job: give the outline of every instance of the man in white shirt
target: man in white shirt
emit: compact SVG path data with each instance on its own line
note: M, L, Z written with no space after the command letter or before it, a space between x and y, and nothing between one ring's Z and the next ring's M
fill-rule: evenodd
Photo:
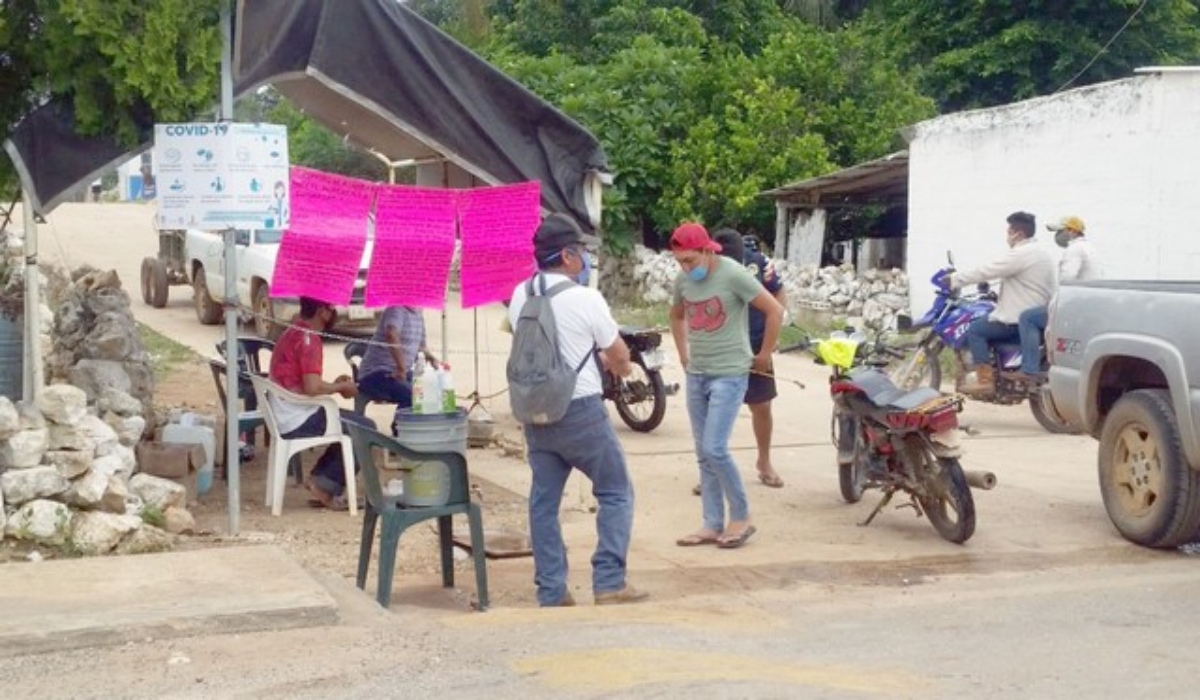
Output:
M558 213L545 219L535 233L534 243L538 272L533 279L534 287L545 291L568 279L580 283L550 297L562 364L578 370L571 401L562 420L548 424L527 424L523 426L532 474L529 501L530 528L539 606L570 606L575 604L568 587L568 564L558 516L565 484L573 468L580 470L592 483L592 492L597 500L597 547L592 558L594 600L597 605L632 603L647 599L648 595L626 584L626 562L632 527L634 496L625 457L603 403L600 365L590 357L597 350L605 369L623 377L631 374L630 354L605 299L597 291L586 286L591 269L584 236L575 221ZM527 295L525 281L515 288L508 310L510 325L516 330Z
M1055 232L1055 243L1065 249L1058 268L1058 282L1099 280L1103 275L1102 266L1091 243L1085 237L1085 224L1078 216L1069 216L1054 224L1047 225L1047 229ZM1041 305L1022 312L1018 321L1021 349L1021 369L1019 379L1028 383L1035 383L1041 380L1041 347L1044 331L1048 321L1048 305Z
M1005 255L991 263L972 270L953 273L948 280L952 288L999 279L1001 284L995 309L987 317L976 320L968 328L966 337L974 370L967 375L961 390L967 394L986 395L994 392L994 379L991 362L991 345L1019 340L1018 321L1021 313L1028 309L1046 305L1055 287L1055 271L1052 256L1033 241L1036 231L1036 221L1033 214L1018 211L1007 217L1006 239L1010 249Z

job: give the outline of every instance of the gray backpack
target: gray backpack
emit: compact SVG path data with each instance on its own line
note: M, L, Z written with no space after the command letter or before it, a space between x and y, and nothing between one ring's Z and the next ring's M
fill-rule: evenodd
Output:
M512 347L507 364L507 376L511 406L514 417L523 424L546 425L555 423L563 418L572 399L578 374L592 354L586 354L578 367L572 368L565 364L560 352L555 318L550 299L576 284L566 279L547 289L544 276L538 274L525 283L526 298L513 331L514 335Z

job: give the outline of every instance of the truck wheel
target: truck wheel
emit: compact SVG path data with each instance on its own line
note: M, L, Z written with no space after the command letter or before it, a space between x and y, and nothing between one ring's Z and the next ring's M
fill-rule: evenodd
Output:
M1184 457L1180 434L1167 390L1145 389L1127 393L1116 403L1104 421L1098 456L1099 481L1105 508L1113 524L1126 539L1146 547L1173 548L1193 540L1200 525L1200 474L1192 470Z
M193 277L194 305L199 322L205 325L215 325L223 320L223 309L212 297L207 286L205 273L202 266L198 266Z
M270 297L268 284L264 283L259 285L255 291L253 299L254 324L257 335L270 340L276 340L283 330L275 321L273 302Z
M149 274L143 271L143 297L153 308L164 308L167 304L169 296L169 284L167 267L163 260L155 258L147 258L143 265L144 270L147 262L149 262Z
M140 272L140 277L142 297L145 304L152 305L153 297L153 272L155 259L150 257L145 257L142 262Z
M1032 415L1041 427L1053 434L1077 434L1077 431L1068 424L1057 420L1046 408L1040 392L1036 391L1029 396L1029 405Z

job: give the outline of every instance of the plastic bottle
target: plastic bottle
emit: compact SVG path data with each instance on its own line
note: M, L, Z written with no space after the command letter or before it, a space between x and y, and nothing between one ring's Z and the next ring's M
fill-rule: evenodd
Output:
M440 412L442 400L439 388L438 373L432 363L426 363L423 371L418 382L420 398L419 403L416 397L417 391L414 391L414 413L435 414Z
M423 391L424 387L422 381L425 364L422 353L418 353L411 369L412 391L412 411L414 414L419 413L423 413Z
M441 397L441 413L455 413L457 409L456 404L456 399L450 365L447 363L443 363L438 374Z

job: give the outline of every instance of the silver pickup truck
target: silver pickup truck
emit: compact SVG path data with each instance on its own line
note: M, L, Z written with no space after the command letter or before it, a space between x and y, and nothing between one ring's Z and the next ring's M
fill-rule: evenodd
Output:
M1099 439L1098 468L1103 501L1110 519L1124 537L1143 546L1169 548L1196 540L1200 532L1200 282L1168 281L1097 281L1063 285L1051 303L1045 342L1050 362L1049 380L1042 389L1047 408L1066 423Z

